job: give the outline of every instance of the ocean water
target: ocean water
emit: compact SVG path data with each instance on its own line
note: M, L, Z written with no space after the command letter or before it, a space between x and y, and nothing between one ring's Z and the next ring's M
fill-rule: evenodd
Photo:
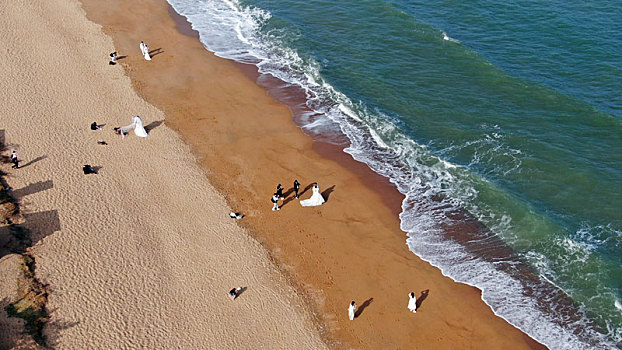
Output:
M258 66L260 73L273 76L305 91L307 112L297 119L303 129L312 137L338 141L347 138L344 151L391 180L406 197L402 205L401 224L409 250L438 267L451 278L481 288L484 300L496 313L552 349L622 349L622 20L622 2L600 0L586 2L530 0L510 3L494 0L472 2L395 0L294 1L290 0L168 0L176 12L188 18L206 48L222 57Z

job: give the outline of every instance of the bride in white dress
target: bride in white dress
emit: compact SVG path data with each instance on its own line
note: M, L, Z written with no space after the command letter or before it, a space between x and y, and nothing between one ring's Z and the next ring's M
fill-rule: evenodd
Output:
M416 298L414 292L410 292L412 293L409 293L409 297L408 308L411 312L416 313L417 306L416 303Z
M313 186L312 191L312 195L309 199L303 200L300 201L300 204L305 207L310 206L317 206L322 205L325 201L319 191L319 187L316 182Z
M122 137L122 138L131 131L134 130L134 132L137 136L142 137L147 137L148 135L145 129L144 128L142 120L139 116L135 116L132 120L132 124L125 126L120 129Z
M149 47L142 41L141 40L140 47L141 53L142 53L146 61L147 60L151 60L151 58L149 54Z

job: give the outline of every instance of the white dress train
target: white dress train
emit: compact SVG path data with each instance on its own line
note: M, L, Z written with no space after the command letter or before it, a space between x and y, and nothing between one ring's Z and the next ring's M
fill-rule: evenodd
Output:
M148 135L145 129L144 128L142 120L139 116L136 116L132 118L132 124L125 126L120 129L121 133L122 137L123 136L133 130L136 135L136 136L143 137L147 137Z
M303 200L300 201L300 204L304 207L313 206L317 206L322 205L325 201L320 192L319 191L319 185L315 184L312 189L312 195L309 199Z
M141 52L146 60L151 60L151 58L149 54L149 48L145 43L141 42L140 44L140 48Z

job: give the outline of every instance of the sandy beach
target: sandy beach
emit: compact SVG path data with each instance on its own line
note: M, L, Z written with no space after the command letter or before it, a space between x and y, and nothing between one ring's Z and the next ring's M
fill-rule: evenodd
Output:
M304 303L271 261L265 250L228 217L229 209L223 197L210 185L189 149L176 134L160 123L166 115L138 97L121 67L108 65L107 55L114 50L112 42L97 25L87 21L79 2L59 0L38 4L9 2L0 6L0 14L6 19L1 36L7 55L0 71L2 78L3 128L9 149L16 149L22 160L20 169L13 170L6 164L3 169L9 173L8 180L26 218L24 226L32 232L34 244L30 251L36 260L36 276L48 286L49 294L47 308L51 317L45 329L48 345L61 349L107 349L324 348L323 344ZM112 127L129 124L133 115L141 115L151 133L145 140L131 134L123 140L112 132ZM236 301L230 301L226 294L235 285L248 288ZM99 174L85 176L80 168L84 163L99 168ZM3 273L14 267L10 253L2 258ZM89 126L93 120L105 125L101 131L90 131ZM9 349L17 344L9 339L1 343ZM96 144L101 138L107 142L107 147Z
M479 289L454 282L408 251L398 218L401 196L392 185L343 153L339 147L311 141L292 121L290 109L274 100L234 63L211 55L164 1L134 1L54 0L41 4L2 4L0 12L7 21L0 34L7 51L7 63L0 68L6 142L17 149L25 167L14 171L4 165L15 193L24 188L19 199L23 213L46 213L28 218L24 224L35 236L36 244L29 250L36 259L36 276L49 287L48 308L51 318L45 330L49 342L59 348L93 348L214 349L232 347L247 349L317 349L329 347L348 349L534 349L545 348L496 315L481 299ZM302 208L289 190L297 178L304 189L317 180L327 201L322 207ZM143 139L131 134L123 140L112 132L112 127L129 124L133 115L142 116L150 135ZM280 212L271 211L270 197L279 182L285 186L287 198ZM138 45L142 39L156 52L149 63L140 56ZM412 314L406 307L411 290L421 299L418 314ZM234 303L225 296L229 288L240 285L248 288ZM358 317L352 322L346 317L349 300L359 303ZM99 175L82 175L81 166L88 163L99 168ZM122 58L117 66L108 66L107 55L116 50ZM227 214L232 208L247 215L242 221L231 220ZM91 131L88 127L93 120L106 125L101 131ZM300 198L310 197L310 188ZM102 138L108 146L96 144Z

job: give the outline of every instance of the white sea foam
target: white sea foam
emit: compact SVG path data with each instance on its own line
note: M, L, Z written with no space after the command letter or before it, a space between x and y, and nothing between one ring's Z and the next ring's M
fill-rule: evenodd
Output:
M304 58L288 46L279 32L263 32L262 28L271 17L270 12L250 6L243 6L236 0L168 0L176 12L186 17L200 36L201 41L207 49L222 57L256 65L260 73L274 76L288 83L300 86L308 98L307 105L312 112L302 116L309 121L302 128L310 133L320 129L324 132L330 128L337 129L350 139L350 145L344 150L357 160L366 163L374 171L389 178L406 197L402 203L401 226L408 236L407 243L411 251L440 269L446 275L454 279L480 288L485 302L499 315L551 348L564 349L607 348L608 341L603 336L584 326L587 322L585 317L566 320L562 314L548 314L541 311L541 303L547 301L530 298L523 283L502 270L513 264L511 260L492 262L474 256L464 246L442 236L441 223L450 224L452 219L447 214L457 208L463 208L489 226L497 234L511 235L511 221L509 216L494 217L494 210L474 206L474 200L480 195L475 183L484 181L473 176L466 168L455 165L431 154L425 145L418 144L404 135L388 116L376 111L369 111L363 103L354 102L323 79L320 70L320 64L310 57ZM483 159L503 155L514 166L506 167L518 172L520 167L520 150L514 150L503 144L503 131L494 125L488 137L465 146L477 149L471 164L476 164ZM457 151L466 145L455 145L446 152ZM569 327L560 326L557 320L568 321ZM456 41L443 33L445 40ZM584 339L591 339L590 344L585 343ZM544 261L539 267L546 269Z
M452 42L459 43L459 41L448 36L446 32L443 31L441 32L443 36L443 40Z

